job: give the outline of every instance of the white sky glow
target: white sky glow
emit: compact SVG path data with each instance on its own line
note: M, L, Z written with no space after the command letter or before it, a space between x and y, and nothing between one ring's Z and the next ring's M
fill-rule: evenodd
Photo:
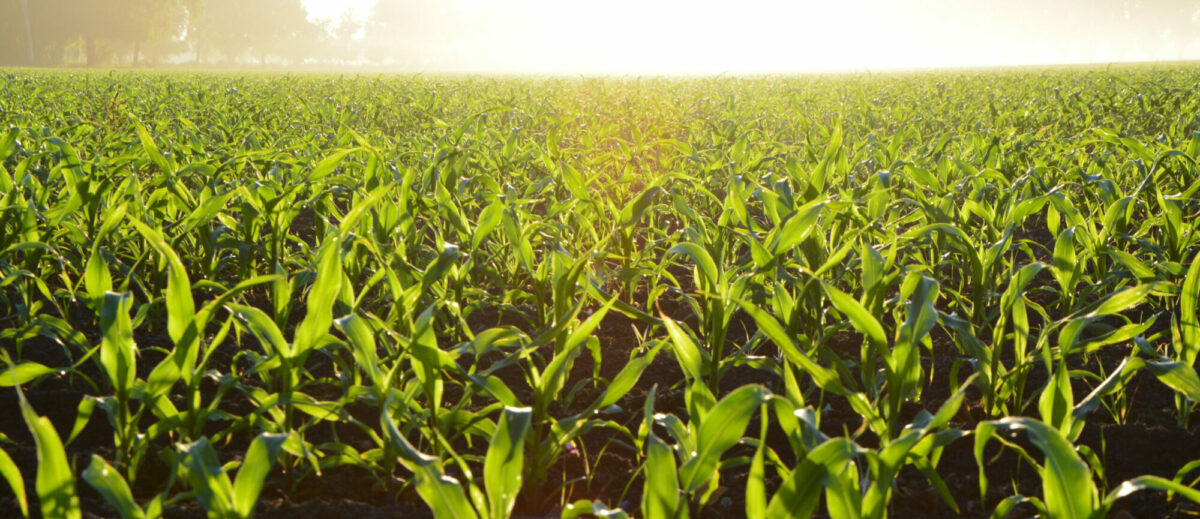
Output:
M422 70L539 73L738 73L1012 65L1189 59L1200 59L1200 24L1195 16L1200 5L1192 0L949 0L743 0L739 1L681 0L385 0L413 6L411 26L367 34L367 47L375 46L374 60ZM314 19L338 20L346 9L365 20L377 0L301 0ZM1146 5L1172 3L1181 16L1154 16ZM1130 16L1147 21L1131 29Z
M336 21L340 19L344 13L349 12L358 19L362 19L369 15L371 7L375 4L376 0L301 0L302 4L309 13L310 17L317 20L331 20Z

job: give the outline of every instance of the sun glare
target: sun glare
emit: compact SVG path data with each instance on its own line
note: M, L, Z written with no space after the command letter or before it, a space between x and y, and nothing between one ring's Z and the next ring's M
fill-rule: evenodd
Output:
M1100 2L1111 6L1065 0L1053 2L1018 1L1001 4L979 1L922 0L903 2L876 0L821 1L749 0L737 2L662 0L614 0L603 2L548 0L380 0L420 29L389 28L385 22L366 34L385 62L436 69L493 72L576 73L736 73L948 67L1179 59L1200 57L1199 30L1155 26L1142 30L1128 23L1115 32L1116 23L1128 19L1118 0ZM346 11L367 20L377 0L304 0L312 17L334 19Z

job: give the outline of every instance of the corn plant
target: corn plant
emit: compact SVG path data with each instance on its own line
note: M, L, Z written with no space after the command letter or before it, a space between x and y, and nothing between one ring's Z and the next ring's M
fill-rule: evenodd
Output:
M689 510L705 505L719 485L719 470L723 454L740 441L753 415L770 397L769 391L759 386L743 386L711 405L701 409L686 422L673 415L653 413L654 399L648 399L644 411L644 423L638 434L644 438L647 477L643 493L642 512L645 517L689 517ZM675 443L674 448L662 440L653 431L654 426L664 427Z
M982 468L985 446L994 439L1019 454L1023 460L1036 468L1043 480L1042 497L1013 496L1001 501L992 516L1005 516L1013 507L1022 502L1029 502L1043 514L1053 517L1090 518L1104 518L1117 500L1135 492L1149 489L1174 492L1194 502L1200 502L1200 492L1171 480L1156 476L1141 476L1119 483L1112 492L1105 493L1097 487L1092 472L1068 439L1054 428L1035 419L1022 417L1007 417L997 421L981 422L975 429L975 458ZM1038 463L1024 448L1005 438L1006 434L1024 433L1032 444L1046 457L1043 463ZM986 493L987 477L981 469L980 480L981 495Z
M434 516L438 518L504 518L509 516L522 486L525 440L531 426L532 412L529 408L505 407L490 442L484 462L482 491L474 484L471 471L460 460L458 466L462 468L469 492L464 492L462 482L446 475L442 459L418 452L398 429L390 413L385 411L380 419L394 450L403 464L415 474L415 485L423 500L432 508Z
M288 437L284 434L262 433L252 441L241 463L235 478L232 483L226 469L220 462L216 452L206 437L194 442L177 446L182 467L186 472L186 480L211 519L245 519L252 518L264 481Z
M895 478L903 467L912 463L928 477L943 499L957 509L944 481L937 475L936 466L944 447L968 433L947 427L949 420L958 412L970 380L940 406L936 414L922 412L893 439L885 439L877 450L865 449L848 438L829 438L818 429L817 414L810 408L795 409L788 405L776 406L776 412L790 412L796 416L781 420L795 428L787 432L797 438L793 443L804 446L802 458L797 466L789 469L784 467L784 482L768 501L763 480L765 444L760 442L752 460L751 478L747 484L747 515L806 518L812 515L820 501L820 489L825 488L826 506L831 517L858 517L887 518ZM883 422L884 418L872 412L864 417L869 421ZM859 458L867 465L862 470L858 465Z

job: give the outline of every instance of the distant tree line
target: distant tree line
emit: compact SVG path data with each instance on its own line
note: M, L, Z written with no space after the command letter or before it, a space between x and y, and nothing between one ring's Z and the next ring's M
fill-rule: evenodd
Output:
M340 33L348 37L359 29L347 32L350 19L330 27L310 21L299 0L0 0L0 64L49 66L66 65L107 66L114 65L137 66L160 64L168 60L201 64L294 64L306 61L334 61L353 59L344 53L339 55L334 41Z

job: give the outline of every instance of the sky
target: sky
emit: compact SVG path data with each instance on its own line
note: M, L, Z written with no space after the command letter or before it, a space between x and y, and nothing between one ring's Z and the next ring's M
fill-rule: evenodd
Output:
M328 20L337 21L347 12L358 19L366 19L377 0L301 0L302 4L309 13L310 17L316 20Z
M731 1L689 0L389 0L411 20L388 31L362 32L373 60L421 69L531 73L740 73L894 69L1200 59L1200 0L820 0L749 0ZM345 11L365 21L377 0L301 0L314 19L338 20Z

